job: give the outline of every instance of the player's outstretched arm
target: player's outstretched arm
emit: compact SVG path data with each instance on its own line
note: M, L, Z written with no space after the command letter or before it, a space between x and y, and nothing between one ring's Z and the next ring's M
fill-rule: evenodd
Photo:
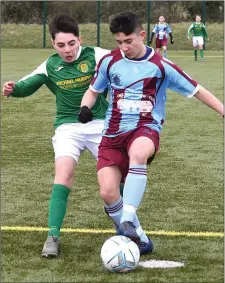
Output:
M9 81L5 83L4 84L2 88L2 95L7 97L10 96L13 91L15 86L15 82L11 81Z
M152 32L150 37L149 44L151 44L153 40L155 34L156 33Z
M203 25L203 30L205 39L209 40L207 31L205 25Z
M192 34L193 28L193 24L189 27L188 32L187 39L188 37L189 41Z
M8 96L21 98L29 96L36 92L42 85L46 83L48 79L46 69L46 60L45 62L41 64L38 68L28 75L27 75L21 79L17 82L9 81L4 84L2 90L2 95L4 96Z
M93 114L90 109L94 106L95 103L99 93L95 92L89 88L85 93L82 99L81 103L80 114L79 112L78 120L82 123L86 123L92 121L93 117Z
M173 36L171 31L169 34L170 38L170 43L173 44L174 42Z
M210 92L206 89L204 87L200 86L198 91L195 95L195 97L205 104L211 108L216 111L223 116L224 116L224 106L222 102L218 99Z

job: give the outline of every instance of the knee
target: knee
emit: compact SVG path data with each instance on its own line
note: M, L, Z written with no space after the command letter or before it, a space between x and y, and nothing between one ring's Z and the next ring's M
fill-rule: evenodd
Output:
M130 157L130 163L135 164L140 164L138 165L146 164L148 159L148 154L146 152L142 151L135 151L135 153L134 151Z
M114 187L104 186L100 186L100 193L102 200L103 198L104 203L109 205L114 203L114 202L118 200L119 193L119 189L113 188Z
M55 183L61 184L67 186L69 188L71 188L73 184L73 178L74 176L73 172L63 171L63 170L59 172L56 172L55 179Z

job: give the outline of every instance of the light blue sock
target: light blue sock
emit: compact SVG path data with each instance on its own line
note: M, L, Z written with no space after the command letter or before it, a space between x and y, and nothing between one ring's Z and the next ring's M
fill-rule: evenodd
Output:
M167 58L167 51L164 51L163 53L163 57Z
M137 234L139 235L141 242L145 242L148 243L149 241L148 237L147 236L143 230L140 224L139 220L137 216L137 214L135 214L133 222L134 226L135 224Z
M105 204L104 206L109 215L117 227L118 226L119 226L123 211L123 200L121 196L120 199L118 201L111 205L107 205ZM145 242L147 243L149 241L148 238L140 225L140 223L136 214L135 213L134 220L134 224L136 228L137 233L139 236L141 240L141 242Z
M117 226L119 226L123 211L123 200L121 196L120 195L120 199L114 203L110 205L106 205L106 203L104 206L106 210L108 213L108 214L116 225Z
M146 188L147 180L147 165L145 164L143 165L130 165L128 174L125 183L124 187L123 200L124 207L123 210L123 214L120 222L128 221L133 222L135 216L136 210L139 206ZM127 208L132 208L131 210Z

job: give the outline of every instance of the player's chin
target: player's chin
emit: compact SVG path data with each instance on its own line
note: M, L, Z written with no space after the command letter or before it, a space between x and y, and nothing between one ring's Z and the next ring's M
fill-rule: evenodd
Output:
M130 59L134 59L135 57L133 54L129 53L128 54L127 52L126 57Z
M65 61L69 63L69 62L73 62L75 60L74 56L67 56L66 58L65 56Z

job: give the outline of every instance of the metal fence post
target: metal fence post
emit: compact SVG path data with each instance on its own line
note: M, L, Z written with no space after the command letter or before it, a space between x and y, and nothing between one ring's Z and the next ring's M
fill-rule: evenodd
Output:
M101 19L100 12L100 7L101 3L100 0L97 0L97 45L99 48L100 44L100 17Z
M205 26L206 18L206 1L202 1L202 22ZM205 50L205 44L206 46L205 37L204 40L203 50Z
M43 2L43 48L46 48L46 29L47 13L47 1L45 0Z
M147 46L149 44L150 36L150 5L151 1L149 0L147 2Z

